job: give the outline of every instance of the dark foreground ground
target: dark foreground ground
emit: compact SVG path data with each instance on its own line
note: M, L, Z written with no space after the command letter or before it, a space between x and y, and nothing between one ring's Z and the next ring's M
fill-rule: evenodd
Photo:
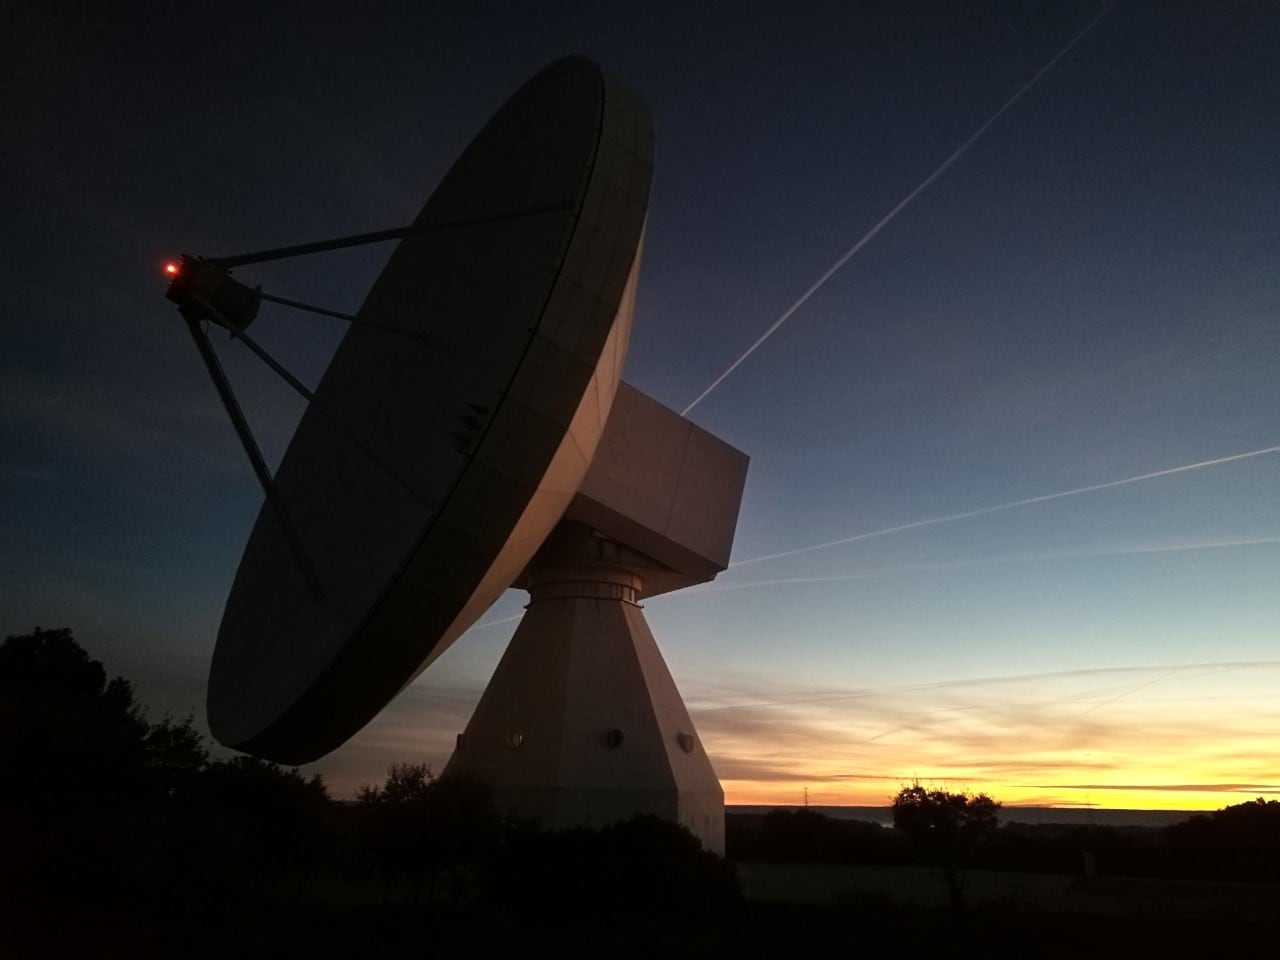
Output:
M528 911L518 903L480 908L386 902L372 889L355 896L322 889L303 896L253 896L216 908L185 902L162 918L139 904L135 909L82 907L12 918L0 940L0 958L199 958L310 957L361 958L562 956L567 957L829 957L841 956L1045 958L1092 957L1208 957L1245 949L1272 956L1280 933L1280 888L1273 886L1012 874L972 875L968 882L969 905L959 913L946 906L939 877L919 869L747 863L739 865L744 901L702 914L695 906L678 912L632 910L627 904L584 910L568 900Z
M1157 922L1205 921L1228 926L1272 925L1272 933L1280 937L1280 885L1184 879L1109 877L974 870L965 875L965 897L970 908L979 912L1111 917ZM944 908L947 904L946 889L937 871L929 868L801 863L739 863L738 875L746 900L755 903L826 905L882 903L917 908Z

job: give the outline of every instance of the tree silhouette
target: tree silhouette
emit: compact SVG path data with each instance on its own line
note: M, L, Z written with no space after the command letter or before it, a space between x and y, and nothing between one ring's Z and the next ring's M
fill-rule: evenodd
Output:
M362 836L376 863L383 880L385 897L394 886L405 885L413 902L419 900L425 879L431 878L432 889L439 865L436 825L432 822L431 791L436 781L429 764L392 763L382 787L365 785L359 789L357 798Z
M1166 854L1173 870L1199 876L1210 876L1227 879L1273 882L1280 881L1280 801L1259 799L1228 806L1214 813L1197 815L1166 829Z
M455 905L465 897L468 880L478 881L480 871L494 856L502 837L503 823L493 803L491 787L484 781L464 776L452 775L437 779L431 788L429 803L431 820L435 826L434 840L437 846L437 862L442 865L449 879L451 895Z
M940 866L945 876L950 902L957 910L964 905L964 870L974 849L989 838L997 829L999 804L984 794L956 793L938 789L929 790L916 782L910 786L902 788L893 800L892 809L895 830L900 830L927 856Z
M40 777L25 776L26 788L11 799L36 810L75 802L86 786L104 794L134 775L144 762L143 739L148 729L141 709L134 701L131 685L120 676L108 681L103 665L90 657L75 641L69 629L44 630L38 627L29 635L8 636L0 649L0 759L10 771L38 772Z
M438 876L444 871L450 882L449 891L455 904L464 897L468 879L476 879L481 864L492 855L500 838L502 823L494 809L488 785L465 777L436 778L427 764L392 763L383 786L361 786L357 800L362 834L384 880L384 896L396 885L406 886L410 898L416 903L426 884L428 900L434 900Z
M36 629L30 634L7 637L0 647L0 766L8 785L0 793L0 819L5 825L5 878L20 894L39 897L54 890L117 889L145 823L140 808L146 792L145 777L147 725L128 682L118 677L108 680L105 669L76 643L69 629Z
M287 879L301 888L324 858L331 831L329 812L331 806L326 787L318 774L306 779L299 771L244 755L210 765L205 777L228 840L236 845L240 864L253 882L271 887Z

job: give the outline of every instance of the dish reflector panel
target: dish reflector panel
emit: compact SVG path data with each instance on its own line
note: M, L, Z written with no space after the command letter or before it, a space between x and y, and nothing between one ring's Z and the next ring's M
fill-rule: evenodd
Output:
M344 742L471 625L518 576L563 513L586 473L612 404L626 351L652 166L652 132L645 107L586 60L570 59L551 65L517 92L477 135L414 221L421 229L400 242L340 345L287 450L274 480L325 593L317 600L299 571L273 512L264 505L253 528L224 612L210 674L207 709L213 734L229 746L286 764L311 761Z

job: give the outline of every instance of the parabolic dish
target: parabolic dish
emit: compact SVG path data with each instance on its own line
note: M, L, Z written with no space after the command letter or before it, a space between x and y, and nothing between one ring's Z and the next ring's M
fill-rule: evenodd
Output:
M315 760L348 739L478 618L517 577L562 515L589 466L613 400L626 351L652 167L652 134L645 106L584 59L567 59L551 65L520 89L476 136L414 221L427 228L400 241L331 361L276 473L275 484L324 592L319 598L310 589L268 504L257 516L226 605L209 674L208 711L211 730L222 743L280 763Z

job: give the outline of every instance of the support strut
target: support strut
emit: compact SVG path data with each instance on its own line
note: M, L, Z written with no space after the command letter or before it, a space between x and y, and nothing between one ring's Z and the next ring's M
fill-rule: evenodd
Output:
M355 315L269 294L259 291L259 298L264 301L273 303L301 311L339 319L352 323L360 322Z
M424 233L488 224L564 210L572 209L575 204L564 201L537 205L482 217L419 223L397 228L352 235L325 240L223 257L207 258L208 262L227 269L247 264L266 262L393 240Z
M208 372L260 484L310 592L318 603L326 598L324 589L302 546L299 535L273 482L270 472L209 339L199 322L186 318L186 323Z
M341 431L363 453L421 503L415 491L315 403L315 395L245 332L262 299L299 309L352 322L361 322L352 315L264 294L260 287L253 291L229 277L228 271L235 266L266 262L387 241L437 231L463 228L573 209L574 202L563 201L536 205L487 216L412 224L408 226L217 258L183 257L181 265L173 264L167 271L174 277L166 296L177 302L198 350L310 592L318 602L325 600L326 593L301 543L298 531L291 519L222 366L201 323L206 319L225 327Z

